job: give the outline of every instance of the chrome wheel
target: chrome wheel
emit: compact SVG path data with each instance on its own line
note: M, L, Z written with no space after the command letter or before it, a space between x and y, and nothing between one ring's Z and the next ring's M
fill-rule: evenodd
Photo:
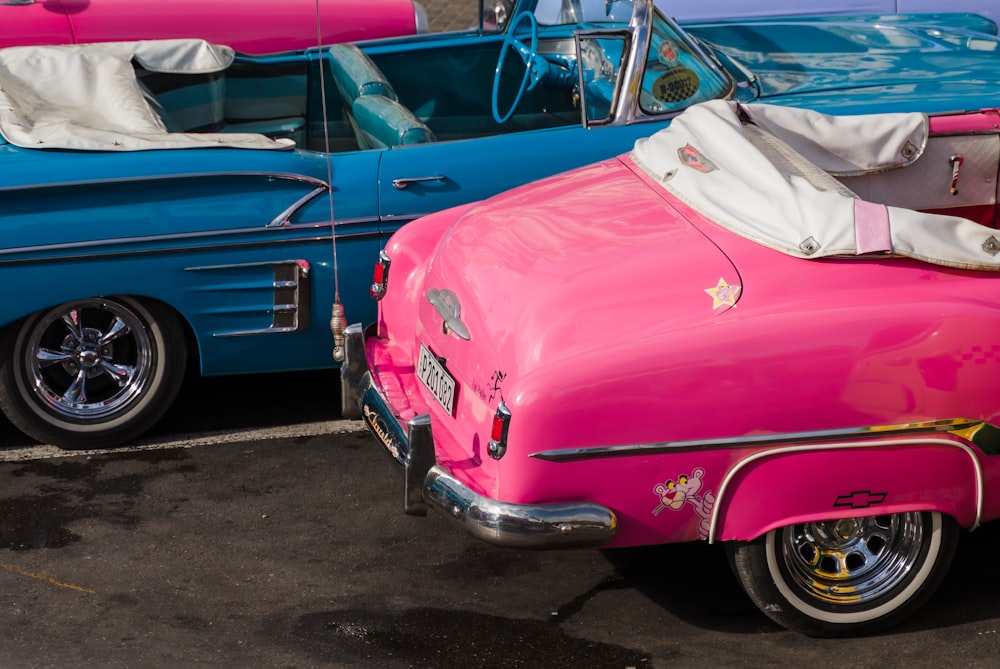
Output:
M875 601L889 592L911 573L923 549L924 531L919 512L896 515L846 519L791 526L769 537L768 551L776 554L768 563L781 567L787 578L781 580L789 589L788 595L835 606L856 606Z
M93 299L66 305L47 313L30 332L23 347L24 365L29 374L31 387L41 403L50 408L52 412L73 420L96 420L114 414L133 401L146 387L154 369L153 347L143 322L134 311L119 303Z
M5 333L3 345L10 358L0 362L0 406L13 423L35 439L69 448L113 445L138 435L161 417L178 390L186 359L186 345L175 315L164 307L123 297L84 299L39 312Z
M953 557L958 538L958 528L953 520L936 512L911 512L871 517L837 519L799 524L776 529L752 542L734 542L728 546L732 568L749 596L766 615L782 626L813 636L840 636L869 633L895 624L919 608L930 596L944 578Z

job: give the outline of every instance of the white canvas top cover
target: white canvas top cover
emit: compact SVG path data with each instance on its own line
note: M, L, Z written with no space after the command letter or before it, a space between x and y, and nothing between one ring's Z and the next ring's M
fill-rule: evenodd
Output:
M925 114L915 113L831 116L812 111L764 104L742 104L719 100L693 106L674 119L669 127L636 142L630 157L666 190L717 224L766 246L802 258L873 253L891 253L957 268L1000 271L996 231L963 218L931 214L861 200L830 175L851 176L902 168L919 158L926 145L929 125Z
M138 81L132 65L133 59L148 70L158 72L204 74L224 70L234 61L233 49L194 39L176 39L77 45L12 47L0 50L0 134L13 145L30 148L128 151L169 148L228 147L264 149L289 148L291 140L272 140L262 135L247 133L168 133L163 122L150 106Z

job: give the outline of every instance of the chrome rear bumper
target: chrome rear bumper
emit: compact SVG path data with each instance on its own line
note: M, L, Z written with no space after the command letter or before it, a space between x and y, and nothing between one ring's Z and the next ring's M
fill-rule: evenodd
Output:
M359 324L348 326L345 332L345 358L341 371L342 417L363 420L371 432L404 469L405 486L404 512L415 515L424 515L429 507L439 511L474 537L490 543L513 548L564 548L595 547L609 543L617 531L617 519L613 511L601 505L589 502L533 505L513 504L498 501L475 492L462 483L436 461L430 415L421 414L408 421L404 427L392 413L387 402L373 381L365 353L365 333Z

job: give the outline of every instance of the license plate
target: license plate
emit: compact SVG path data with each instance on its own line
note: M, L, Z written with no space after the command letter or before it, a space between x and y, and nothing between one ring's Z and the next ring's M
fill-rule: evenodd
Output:
M417 368L417 375L420 380L449 415L453 415L456 383L454 379L425 345L421 344Z

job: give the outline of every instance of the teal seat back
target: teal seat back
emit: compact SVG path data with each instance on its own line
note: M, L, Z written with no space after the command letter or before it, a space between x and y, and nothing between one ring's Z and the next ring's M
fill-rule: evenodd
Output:
M360 97L371 95L380 95L394 100L398 99L394 89L376 65L359 48L352 44L337 44L329 47L331 73L344 102L348 106Z
M367 144L363 148L391 148L397 146L432 142L437 140L431 130L408 109L395 100L379 95L368 95L356 99L352 106L352 114L359 130L359 144Z

